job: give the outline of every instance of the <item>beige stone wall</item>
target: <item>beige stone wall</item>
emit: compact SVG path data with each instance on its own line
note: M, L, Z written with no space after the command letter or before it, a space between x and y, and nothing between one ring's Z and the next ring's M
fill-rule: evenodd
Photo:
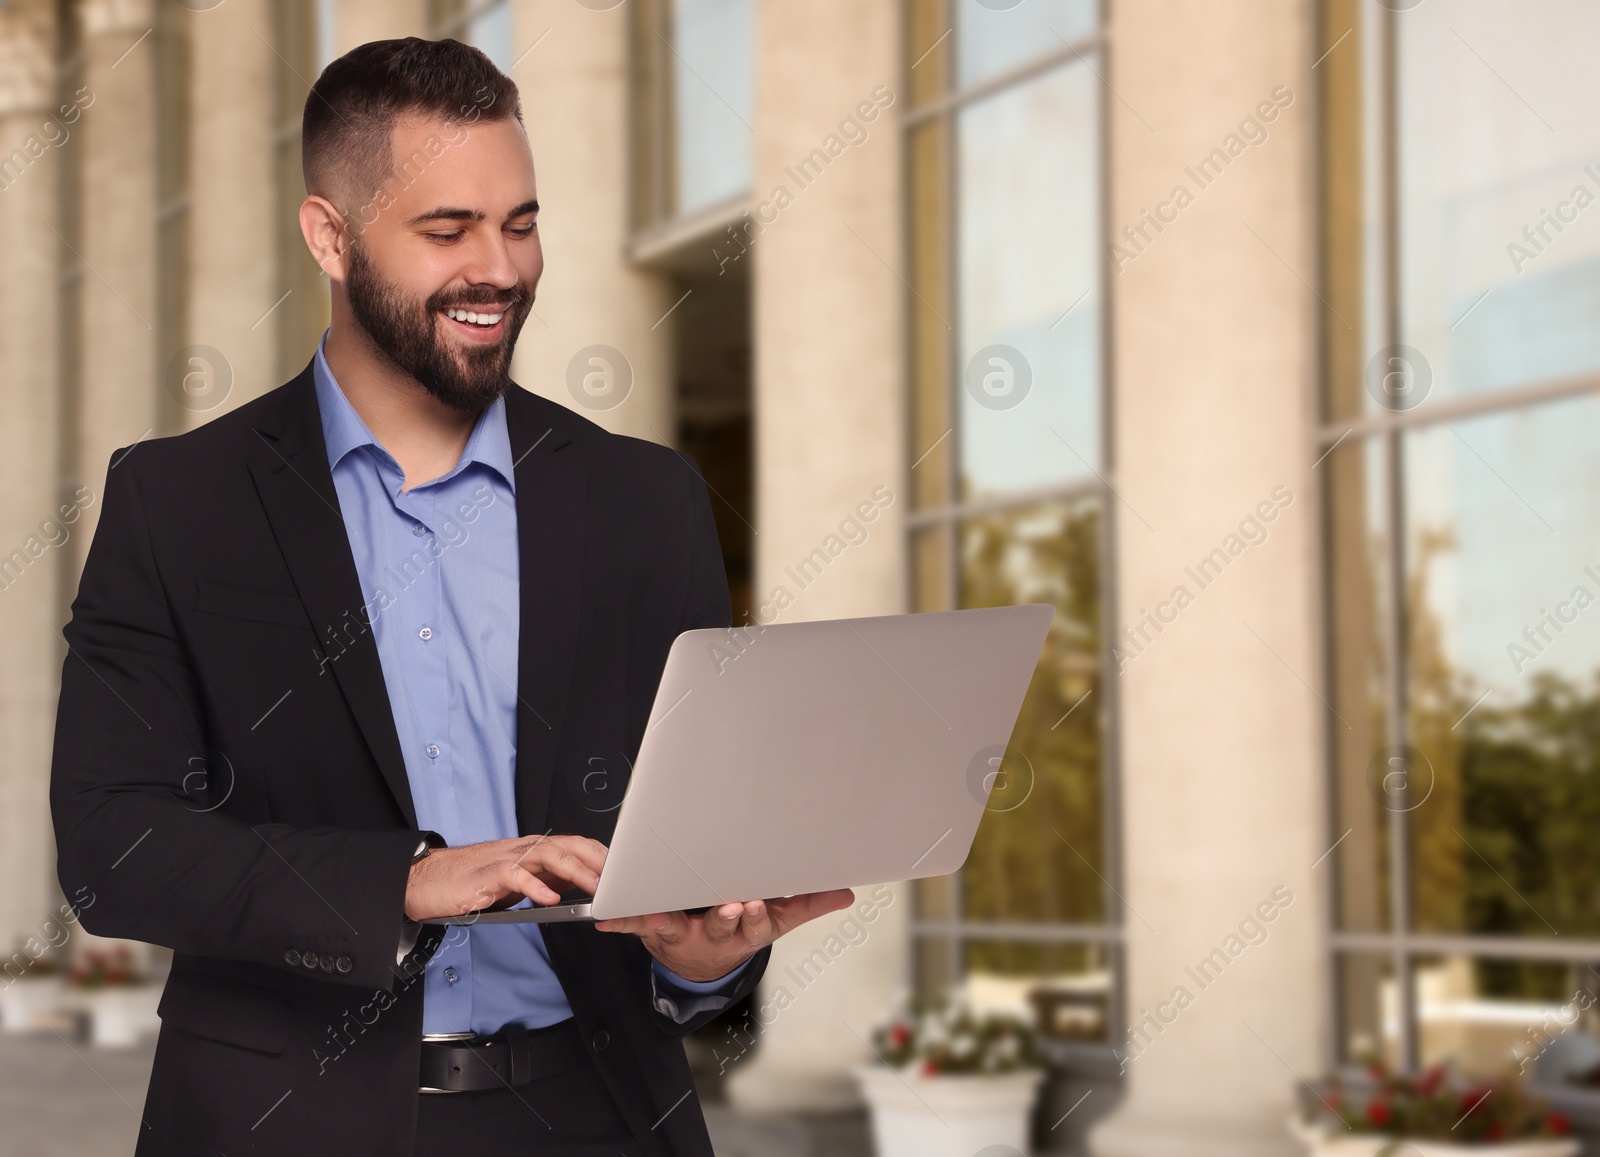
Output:
M756 447L758 511L756 603L769 604L775 588L784 587L795 601L777 622L892 613L904 611L904 375L901 138L898 122L904 95L874 123L867 143L848 150L803 190L785 170L809 155L879 85L898 88L901 69L895 6L823 0L803 5L767 0L757 10L755 197L758 212L781 184L793 197L753 242ZM849 1103L856 1099L848 1068L870 1056L861 1040L905 979L910 890L904 887L861 946L843 954L817 983L801 991L787 972L823 941L832 916L777 943L760 997L767 1003L786 987L795 1002L765 1031L756 1060L732 1076L735 1103L754 1109L808 1108ZM863 544L852 548L802 591L784 569L812 551L879 485L897 496Z
M6 757L0 764L0 960L7 960L27 937L41 937L56 888L47 794L54 707L62 648L54 632L61 547L80 531L60 518L56 324L61 244L50 230L61 230L56 195L61 150L74 147L84 112L60 116L50 62L54 49L50 5L36 0L0 8L0 161L19 148L28 160L20 169L7 169L0 197L0 248L6 262L0 285L0 453L5 472L0 492L0 627L6 640L6 662L0 666L0 734L7 736Z
M1161 0L1119 0L1111 9L1110 51L1111 193L1109 216L1113 240L1184 185L1194 197L1112 274L1116 486L1120 493L1114 633L1186 585L1194 600L1129 662L1121 679L1121 769L1130 1017L1138 1018L1185 987L1194 999L1128 1068L1128 1099L1094 1134L1098 1157L1173 1153L1239 1155L1295 1153L1284 1129L1298 1082L1323 1068L1324 872L1311 866L1326 849L1324 742L1330 714L1322 702L1315 560L1318 518L1312 435L1316 321L1313 171L1312 5L1306 0L1259 0L1204 6ZM1249 547L1203 590L1186 572L1282 486L1294 499L1269 523L1267 541ZM1205 188L1188 172L1282 86L1291 94L1263 142L1246 148ZM1276 909L1266 942L1248 947L1205 989L1185 972L1218 946L1264 901ZM1270 898L1281 887L1294 897L1286 907Z
M189 17L192 55L190 230L186 343L215 350L224 360L215 366L206 350L194 350L190 372L203 375L210 370L209 393L177 392L188 401L174 407L181 429L193 428L277 386L274 309L279 296L274 226L275 196L274 53L261 37L270 34L273 18L268 0L234 0ZM230 382L226 399L217 402L223 379L225 373Z
M113 450L160 433L161 408L158 402L156 252L157 187L154 158L157 127L154 37L145 35L155 24L152 0L94 0L81 6L84 34L84 84L95 97L77 141L81 171L81 228L76 275L81 277L79 331L82 337L78 388L77 464L82 481L100 493ZM101 507L96 501L83 520L82 542L89 542Z
M600 12L576 3L552 4L520 0L515 5L513 60L522 57L512 73L520 91L537 175L546 266L534 308L520 339L514 371L520 385L570 407L614 431L669 444L675 442L672 361L672 320L662 321L678 295L669 277L636 268L628 259L627 5ZM569 369L577 361L579 376L612 373L612 390L632 379L625 400L607 409L584 405L569 388Z

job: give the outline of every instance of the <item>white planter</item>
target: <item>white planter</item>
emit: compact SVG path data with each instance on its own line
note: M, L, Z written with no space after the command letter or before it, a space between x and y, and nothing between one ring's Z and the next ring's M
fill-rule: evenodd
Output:
M28 977L24 976L0 988L0 1030L11 1034L36 1031L43 1020L60 1009L65 982L57 976Z
M161 1023L157 1011L163 989L161 985L139 984L88 990L69 990L63 999L63 1007L86 1013L88 1017L90 1042L96 1047L125 1048L137 1044L141 1035L158 1033Z
M1528 1139L1497 1144L1465 1145L1432 1140L1400 1139L1381 1135L1340 1132L1325 1126L1307 1126L1297 1118L1291 1121L1291 1130L1307 1147L1309 1157L1576 1157L1582 1150L1582 1143L1575 1138Z
M855 1074L870 1111L877 1157L970 1157L989 1146L1007 1146L1022 1154L1028 1153L1028 1119L1044 1073L1034 1070L992 1075L923 1076L874 1065L859 1067Z

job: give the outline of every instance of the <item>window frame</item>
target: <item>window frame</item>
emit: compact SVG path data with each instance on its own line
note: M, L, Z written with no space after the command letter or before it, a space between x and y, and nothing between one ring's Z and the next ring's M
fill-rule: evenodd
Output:
M1081 923L971 920L962 915L964 868L950 876L949 919L927 918L914 911L907 928L912 948L906 977L909 990L918 990L917 949L923 942L943 943L948 952L947 976L955 984L965 975L964 958L968 943L1009 941L1105 947L1111 980L1103 1043L1045 1042L1058 1061L1111 1074L1119 1028L1126 1020L1125 926L1122 917L1118 717L1118 689L1110 624L1116 622L1115 551L1117 520L1114 489L1105 476L1114 473L1112 316L1111 276L1104 245L1110 229L1110 83L1105 0L1095 0L1092 32L964 87L948 81L936 95L918 101L913 70L934 51L955 52L952 5L966 0L931 0L948 32L930 47L908 43L919 0L902 5L902 89L913 102L902 117L903 247L909 258L915 251L917 179L911 138L922 128L942 119L947 139L941 172L945 258L944 295L938 306L946 321L943 393L948 431L931 445L916 445L920 356L913 312L923 305L908 280L903 338L906 470L901 483L913 504L905 519L909 559L916 560L918 535L944 527L944 587L935 601L952 608L959 604L959 526L968 517L1094 497L1099 503L1100 659L1101 866L1104 923ZM1100 295L1098 429L1101 470L1072 482L975 500L959 497L959 393L957 287L959 276L957 118L969 106L1075 66L1089 68L1101 81L1095 120L1098 191L1095 285ZM950 461L935 503L919 503L914 469L943 443ZM919 578L914 560L905 570L904 606L919 606Z
M1340 360L1336 332L1327 312L1322 313L1313 456L1318 465L1338 449L1362 451L1376 443L1383 466L1367 483L1378 488L1384 531L1374 562L1384 592L1373 613L1382 615L1384 745L1404 745L1410 741L1406 599L1407 570L1404 441L1408 434L1472 417L1515 413L1600 391L1600 370L1440 400L1408 410L1360 410L1347 419L1332 418L1334 390L1344 387L1359 399L1365 388L1349 375L1364 374L1366 356L1401 341L1400 207L1396 30L1403 12L1354 0L1319 0L1312 52L1321 64L1346 35L1358 54L1353 77L1330 70L1321 77L1317 180L1324 302L1348 303L1336 284L1342 258L1330 236L1333 214L1351 207L1334 192L1336 142L1330 120L1354 111L1360 166L1373 169L1373 177L1355 176L1376 192L1357 194L1353 212L1375 232L1375 242L1355 257L1355 316L1374 319L1370 338L1355 330L1360 357ZM1332 1031L1325 1036L1326 1069L1359 1079L1359 1067L1344 1059L1348 1012L1339 967L1342 960L1364 956L1387 961L1395 991L1396 1063L1400 1071L1417 1072L1421 1065L1416 983L1419 965L1438 956L1580 965L1600 963L1600 939L1415 931L1410 820L1406 811L1387 808L1380 835L1388 860L1388 927L1364 932L1341 928L1339 871L1328 872L1326 1006ZM1323 519L1320 562L1327 684L1338 695L1333 493L1330 470L1320 482ZM1329 852L1346 837L1337 799L1341 774L1336 720L1325 721ZM1600 1092L1573 1091L1576 1096L1600 1106ZM1372 116L1363 109L1368 100L1377 105Z

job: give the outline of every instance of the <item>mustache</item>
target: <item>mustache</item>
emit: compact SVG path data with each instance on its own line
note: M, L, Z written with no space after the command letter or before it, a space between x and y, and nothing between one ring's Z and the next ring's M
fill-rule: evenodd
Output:
M469 308L475 306L505 306L511 308L519 308L530 301L530 296L520 284L501 291L487 286L437 292L428 299L427 309L430 313L451 308Z

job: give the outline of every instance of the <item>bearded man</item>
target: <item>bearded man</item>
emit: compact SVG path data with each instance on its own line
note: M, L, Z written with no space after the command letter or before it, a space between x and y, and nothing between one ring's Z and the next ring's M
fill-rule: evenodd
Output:
M705 487L689 460L659 445L614 435L509 381L509 365L543 270L535 173L515 85L474 48L411 39L366 44L327 66L304 106L302 235L331 284L331 324L310 364L291 382L191 433L120 449L108 467L103 511L68 624L51 791L62 887L96 896L81 918L90 932L163 944L175 952L137 1151L143 1157L218 1154L712 1154L680 1039L755 987L777 935L852 900L848 890L607 922L444 927L429 920L593 890L669 647L680 631L729 624L729 596Z

